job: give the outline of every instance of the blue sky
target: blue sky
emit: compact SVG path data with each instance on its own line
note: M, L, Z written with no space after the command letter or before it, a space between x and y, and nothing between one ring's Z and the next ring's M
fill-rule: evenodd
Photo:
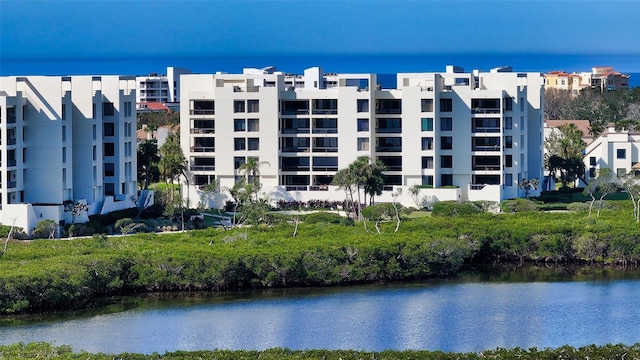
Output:
M285 54L397 54L460 53L517 53L590 54L595 53L640 54L640 0L566 1L521 0L371 1L362 0L340 1L272 1L238 0L232 1L178 0L94 0L19 0L0 0L0 57L7 59L126 57L137 56L207 56Z

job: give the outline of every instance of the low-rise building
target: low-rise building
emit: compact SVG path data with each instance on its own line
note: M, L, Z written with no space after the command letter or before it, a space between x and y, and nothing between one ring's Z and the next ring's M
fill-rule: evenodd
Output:
M598 170L602 168L609 168L620 177L632 171L637 169L640 162L640 133L631 132L627 130L616 130L611 126L605 134L597 138L586 147L584 158L584 163L586 171L585 178L588 180L597 176Z

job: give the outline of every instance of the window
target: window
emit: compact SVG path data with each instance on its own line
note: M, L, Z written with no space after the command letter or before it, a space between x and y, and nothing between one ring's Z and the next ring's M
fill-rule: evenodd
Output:
M422 150L433 150L433 137L423 137L421 138Z
M106 156L115 156L115 147L114 143L104 143L103 155Z
M504 100L504 107L505 111L509 111L513 110L513 99L510 97L505 97Z
M616 151L616 155L617 159L626 159L626 149L617 149Z
M450 136L444 136L440 138L440 148L443 150L451 150L452 148L452 137Z
M512 136L505 136L505 148L512 148L513 146L513 141Z
M132 144L131 142L127 142L124 144L124 148L125 156L130 157L132 153Z
M453 186L453 175L451 174L441 174L441 186Z
M132 103L130 102L124 102L124 116L127 117L131 117L132 115Z
M255 113L259 112L259 100L247 100L247 112L251 113Z
M258 132L259 130L259 119L248 119L247 122L247 131L252 132Z
M67 158L66 153L67 155L66 148L67 147L63 147L62 150L62 163L66 163Z
M506 130L512 130L513 126L513 122L512 117L505 117L504 124L505 131Z
M357 99L357 112L369 112L369 100L367 99Z
M512 155L505 155L505 167L512 167L513 165Z
M525 111L525 108L524 97L520 97L520 111L523 112Z
M104 102L103 105L103 117L113 117L115 114L115 109L113 103L108 102Z
M96 145L93 145L92 148L92 160L95 161L97 160L97 149Z
M452 168L452 156L450 155L445 155L441 156L441 162L440 167L443 168Z
M130 122L125 122L124 125L124 132L125 132L124 136L127 137L131 137L132 135L132 123Z
M505 181L505 186L509 187L513 186L513 175L508 173L506 175L505 173L505 178L504 183Z
M247 149L250 151L255 151L259 150L259 138L248 138L247 141Z
M245 101L243 100L234 100L234 113L244 113L245 111Z
M593 156L589 158L590 167L591 166L595 166L596 164L596 157L593 157Z
M93 124L92 127L92 134L93 140L96 140L97 136L97 129L96 124Z
M421 112L433 112L433 99L421 99Z
M234 169L238 169L243 165L247 162L246 161L245 157L234 157Z
M369 138L357 138L357 150L360 151L369 151Z
M433 131L433 118L422 118L421 121L421 131Z
M66 104L62 104L61 115L61 120L66 120L67 116L66 115ZM23 121L24 119L24 110L23 112Z
M452 99L440 99L440 111L443 112L452 112Z
M452 118L448 117L445 117L440 119L441 120L440 129L442 131L452 131Z
M114 136L115 134L115 124L113 123L108 122L103 124L103 136Z
M115 167L114 163L104 163L104 176L114 176L115 174Z
M433 175L423 175L422 178L422 185L431 186L433 186Z
M246 123L245 119L234 119L234 131L237 132L241 132L246 131Z
M115 187L114 183L104 183L104 195L107 196L111 196L115 195Z
M61 128L62 134L62 140L63 142L66 141L66 126L62 126Z
M369 131L369 119L357 119L357 131L361 132L368 131Z
M96 119L96 105L94 102L92 105L92 119Z
M234 150L238 151L241 150L245 150L246 148L246 142L245 138L234 138Z
M422 157L422 169L433 169L434 165L434 158L430 156L426 157Z

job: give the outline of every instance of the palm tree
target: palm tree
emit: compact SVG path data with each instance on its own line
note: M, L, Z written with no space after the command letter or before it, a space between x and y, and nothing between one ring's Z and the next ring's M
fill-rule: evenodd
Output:
M172 186L171 187L170 199L173 201L174 191L173 184L175 177L181 174L185 174L186 168L186 160L179 143L179 139L175 134L171 134L167 138L166 142L160 148L161 158L159 164L159 168L162 176L164 177L165 183L170 180Z
M245 163L241 165L238 169L243 175L247 176L247 182L252 185L254 189L255 196L256 202L258 199L258 192L261 187L260 180L260 168L264 165L271 166L267 161L259 161L258 158L249 157Z

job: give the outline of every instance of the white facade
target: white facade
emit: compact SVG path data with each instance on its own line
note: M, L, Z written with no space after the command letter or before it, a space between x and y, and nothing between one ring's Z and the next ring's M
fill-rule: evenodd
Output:
M25 77L0 77L0 124L1 140L0 191L1 201L0 220L2 224L11 225L14 221L27 232L31 231L38 221L48 219L58 222L86 221L88 215L102 212L105 198L114 198L122 208L133 207L129 197L136 194L136 139L135 78L118 76L29 76ZM64 204L79 202L88 204L88 211L78 217L72 217L70 213L64 211Z
M420 195L432 201L453 200L484 200L499 201L524 195L517 186L522 178L541 178L543 174L542 74L536 73L516 73L504 68L483 72L466 73L450 65L445 73L397 73L397 89L379 89L375 74L323 74L319 67L307 69L303 75L289 75L269 69L245 69L243 74L182 75L181 118L181 143L188 162L191 202L195 204L199 186L217 178L223 188L231 188L237 179L239 166L251 156L269 164L260 168L263 191L273 200L344 200L344 193L329 185L334 174L363 155L386 164L385 180L386 190L376 201L392 201L391 194L401 188L404 194L398 199L405 205L414 206L407 189L414 185L425 185Z
M609 128L607 133L599 137L587 146L583 160L586 172L585 177L587 180L597 176L597 171L602 168L610 168L617 176L622 176L630 172L633 166L640 162L640 134L633 134L628 131L617 131L613 128Z
M180 76L183 74L188 74L192 72L188 69L173 67L167 67L167 74L165 75L151 74L147 76L142 76L136 77L137 90L136 97L136 103L138 104L147 102L170 103L179 102L180 96Z

